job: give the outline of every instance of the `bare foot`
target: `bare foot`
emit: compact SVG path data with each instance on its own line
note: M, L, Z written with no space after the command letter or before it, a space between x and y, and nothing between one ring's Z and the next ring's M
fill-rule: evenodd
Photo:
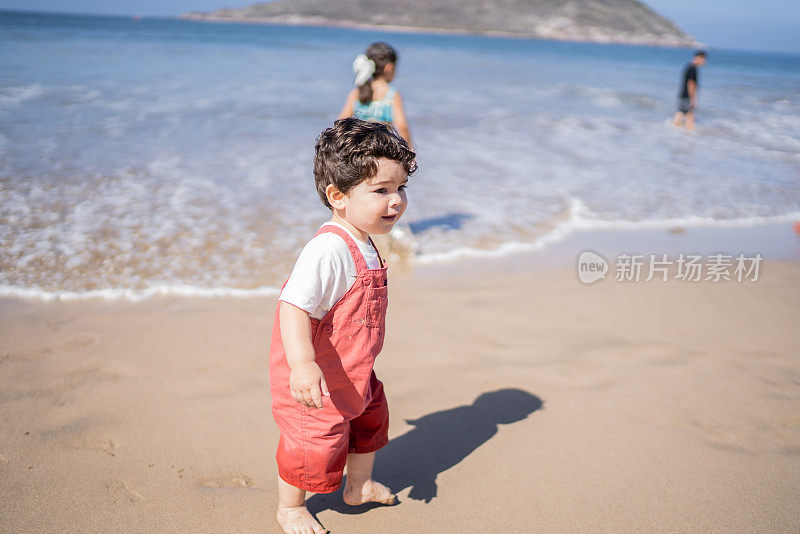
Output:
M354 506L370 502L374 502L389 505L395 504L396 500L396 496L384 485L372 480L368 480L360 486L351 486L348 480L343 493L343 499L346 504Z
M276 517L277 521L286 534L326 534L328 531L318 523L308 511L305 505L296 507L284 508L279 506L277 512Z

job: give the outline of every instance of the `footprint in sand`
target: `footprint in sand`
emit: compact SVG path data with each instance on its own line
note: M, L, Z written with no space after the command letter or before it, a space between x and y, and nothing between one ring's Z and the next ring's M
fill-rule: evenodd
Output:
M127 483L121 480L112 480L105 483L109 493L109 495L114 503L137 502L144 500L141 494L130 488Z
M115 458L119 448L119 443L114 437L89 436L79 435L67 436L63 441L65 445L71 448L93 450L104 453Z
M766 433L751 422L746 420L740 420L734 423L691 417L688 421L688 426L695 432L696 436L714 449L747 454L753 454L770 451L774 443L774 436L770 433Z
M71 335L68 339L55 348L66 350L72 350L81 348L98 343L100 339L98 333L91 331L77 331Z
M82 360L80 368L70 371L69 375L73 377L80 377L88 379L111 380L115 380L125 378L131 374L130 370L124 367L111 366L102 360L90 357L87 357Z
M47 327L52 331L57 331L61 329L61 327L75 320L75 317L68 317L61 319L55 319L51 320L46 323Z
M92 441L89 448L100 451L114 458L118 449L118 442L113 438L99 438Z
M233 475L229 476L225 476L203 480L198 483L199 486L209 488L256 488L258 487L250 477L245 475Z
M95 332L91 331L78 331L73 333L63 341L38 348L32 349L24 349L16 351L7 352L0 354L0 362L8 360L41 360L56 352L81 349L98 343L100 339L99 335Z

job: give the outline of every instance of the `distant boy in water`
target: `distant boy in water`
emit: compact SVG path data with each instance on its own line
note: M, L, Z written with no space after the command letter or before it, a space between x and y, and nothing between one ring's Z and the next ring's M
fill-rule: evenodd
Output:
M698 86L698 73L697 69L705 64L706 60L706 53L703 51L696 51L692 61L685 66L683 70L678 103L678 110L674 116L673 123L677 126L685 125L686 130L694 130L694 111L696 106L696 102Z
M281 434L276 456L279 475L277 521L287 534L319 534L326 531L305 508L305 492L330 493L342 486L343 469L347 468L347 480L342 494L346 504L359 505L368 502L393 504L396 498L389 488L371 479L375 452L388 443L388 407L382 384L372 367L383 345L388 298L387 269L369 235L388 233L405 212L407 177L416 170L415 154L401 136L386 124L345 117L321 133L317 141L314 168L317 193L332 215L303 249L281 293L273 327L269 366L272 412Z

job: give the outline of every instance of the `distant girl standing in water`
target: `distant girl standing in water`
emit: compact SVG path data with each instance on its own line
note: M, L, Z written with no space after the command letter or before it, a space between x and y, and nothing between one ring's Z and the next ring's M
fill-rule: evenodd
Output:
M365 54L360 54L353 63L353 69L355 74L354 89L350 92L338 118L354 116L360 119L387 123L394 127L412 147L412 140L403 107L401 95L390 85L395 75L397 59L397 53L389 44L382 42L375 42L368 47Z

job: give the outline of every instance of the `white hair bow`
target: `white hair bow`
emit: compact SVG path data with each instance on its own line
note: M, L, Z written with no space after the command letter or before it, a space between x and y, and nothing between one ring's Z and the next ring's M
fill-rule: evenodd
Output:
M354 86L360 86L367 82L374 73L375 71L375 63L364 54L360 54L354 59L352 66L355 77L354 82Z

